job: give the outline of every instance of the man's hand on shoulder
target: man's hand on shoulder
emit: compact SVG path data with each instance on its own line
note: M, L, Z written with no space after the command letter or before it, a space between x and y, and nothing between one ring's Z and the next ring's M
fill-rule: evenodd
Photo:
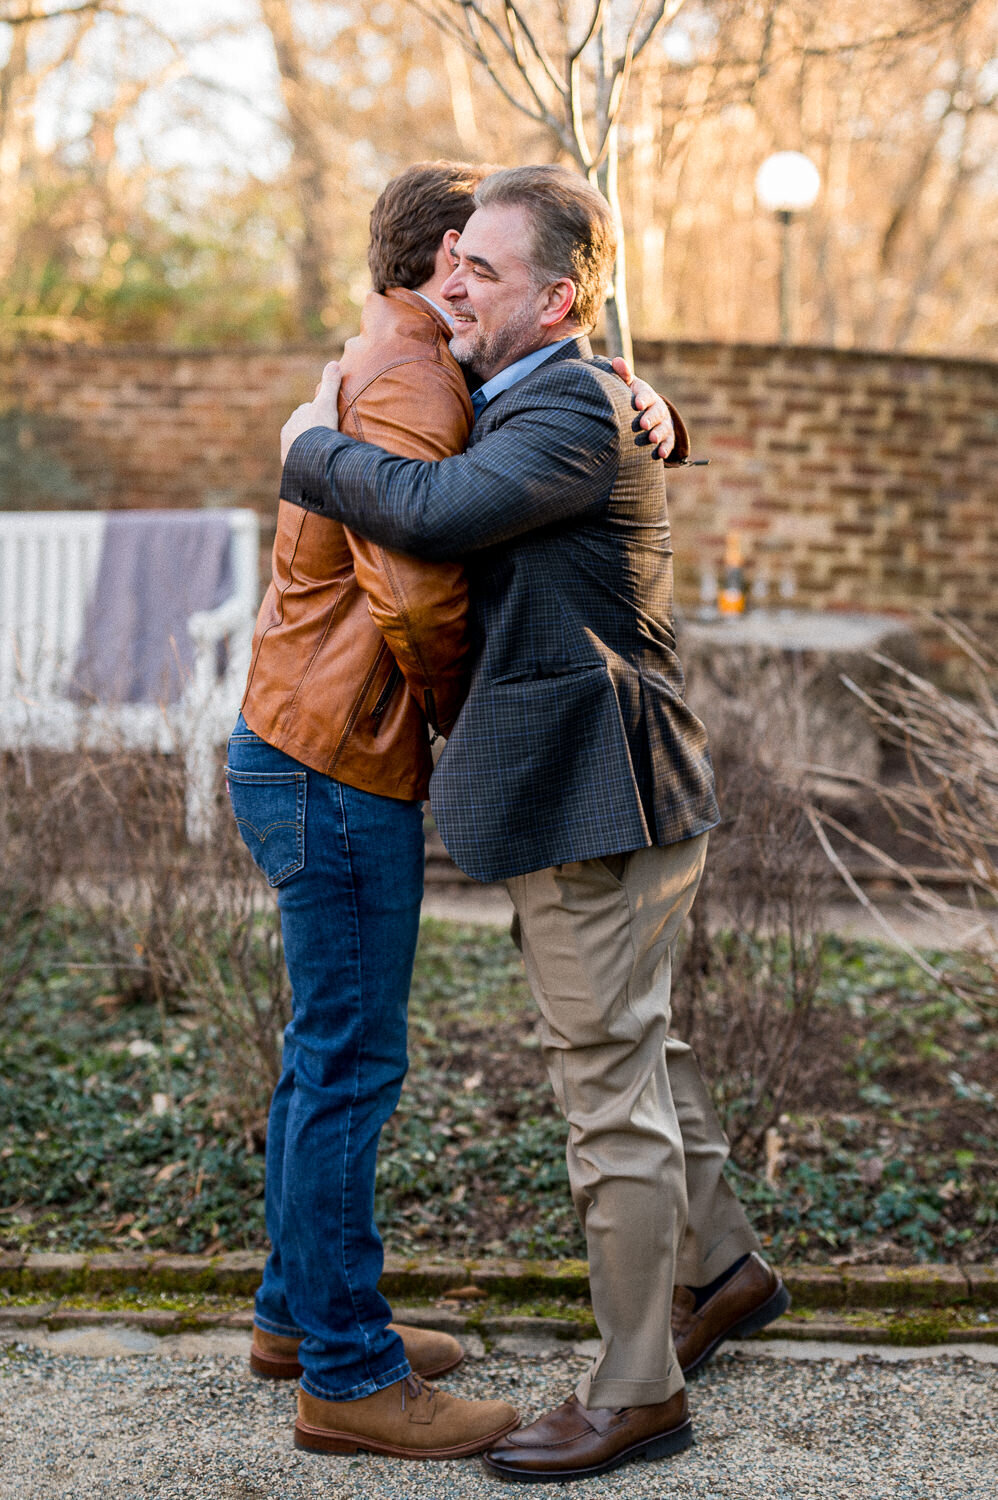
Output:
M310 428L322 426L338 430L338 409L337 402L341 379L340 365L335 361L331 361L325 366L313 400L297 407L281 430L281 460L282 466L294 441Z
M654 456L670 463L680 463L688 459L690 448L689 439L684 423L675 408L663 398L644 380L635 376L626 360L618 356L612 362L613 370L631 389L633 406L639 414L634 427L637 442L654 446Z

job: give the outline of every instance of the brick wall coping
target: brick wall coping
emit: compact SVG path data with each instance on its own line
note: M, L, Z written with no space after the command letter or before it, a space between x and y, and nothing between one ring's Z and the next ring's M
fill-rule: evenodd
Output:
M635 338L635 355L651 364L671 353L695 358L698 352L710 357L727 350L735 360L767 361L779 358L791 363L796 356L809 361L816 356L845 363L887 363L902 367L920 366L993 373L998 378L998 361L952 354L813 344L786 345L769 342L733 342L721 340L647 339ZM22 356L34 359L117 359L152 358L175 361L235 357L281 358L313 355L316 359L336 357L342 350L342 340L327 343L235 344L184 346L149 344L24 343L8 347L4 352L11 359ZM594 348L601 350L601 341L594 339Z
M282 357L312 354L318 356L333 357L342 350L342 340L321 344L304 343L260 344L231 344L184 346L149 343L104 343L90 344L85 342L61 343L57 341L33 342L28 341L6 346L2 351L8 359L24 356L33 359L53 359L106 357L110 359L121 358L205 359L237 356Z
M634 345L636 355L651 362L662 358L672 352L694 358L698 352L712 356L728 350L736 361L740 358L759 362L781 359L791 363L796 356L809 361L816 357L847 363L886 363L901 366L940 367L991 373L998 379L998 361L983 358L941 353L887 350L857 346L847 347L817 344L792 344L672 339L644 340L636 337Z

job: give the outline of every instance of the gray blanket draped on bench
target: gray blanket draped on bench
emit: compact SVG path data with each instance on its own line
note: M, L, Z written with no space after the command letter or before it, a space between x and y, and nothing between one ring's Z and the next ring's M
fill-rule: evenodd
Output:
M217 607L232 593L231 531L226 517L211 512L123 511L109 513L92 598L88 601L70 694L78 702L170 704L179 700L193 664L194 654L186 623L192 613Z

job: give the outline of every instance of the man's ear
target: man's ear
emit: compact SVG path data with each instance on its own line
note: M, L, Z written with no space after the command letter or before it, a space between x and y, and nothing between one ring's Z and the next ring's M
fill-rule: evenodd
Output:
M569 278L563 278L550 285L547 289L540 319L541 326L552 327L569 317L575 300L576 292L575 284Z
M431 280L440 284L449 279L456 269L458 264L458 258L455 252L455 247L460 237L460 232L455 229L445 231L435 252L433 276Z

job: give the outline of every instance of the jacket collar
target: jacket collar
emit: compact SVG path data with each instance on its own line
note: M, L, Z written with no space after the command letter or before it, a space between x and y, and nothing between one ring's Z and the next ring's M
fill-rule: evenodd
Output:
M592 347L588 335L581 334L568 343L551 358L550 363L554 363L560 360L568 358L581 359L588 361L594 358Z
M453 330L444 313L429 299L409 289L390 286L382 295L390 301L401 302L415 311L433 319L450 339Z

